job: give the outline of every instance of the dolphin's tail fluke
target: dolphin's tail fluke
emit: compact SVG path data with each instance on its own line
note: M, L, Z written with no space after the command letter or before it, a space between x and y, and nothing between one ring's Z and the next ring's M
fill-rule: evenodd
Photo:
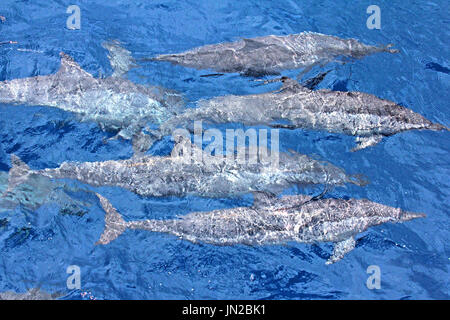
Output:
M393 49L394 44L387 44L389 45L385 45L378 47L384 52L394 53L398 53L401 52L397 49Z
M11 158L12 167L9 172L8 183L8 187L6 191L5 190L5 194L9 192L14 190L17 186L21 184L27 180L31 172L31 171L30 167L26 164L17 156L13 154L12 153Z
M127 228L127 223L112 205L107 199L97 193L96 194L100 201L102 207L106 213L105 218L105 228L100 238L95 244L107 244L114 240L122 234Z

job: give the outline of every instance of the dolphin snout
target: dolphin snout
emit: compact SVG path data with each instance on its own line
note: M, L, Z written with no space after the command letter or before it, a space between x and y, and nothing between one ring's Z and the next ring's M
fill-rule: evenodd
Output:
M424 213L420 213L405 211L402 210L400 214L400 219L403 221L407 221L418 218L425 218L426 216L426 214Z

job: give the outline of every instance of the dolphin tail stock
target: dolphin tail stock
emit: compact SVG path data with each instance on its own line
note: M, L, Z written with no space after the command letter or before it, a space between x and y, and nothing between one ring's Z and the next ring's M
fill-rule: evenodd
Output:
M118 237L127 229L127 223L112 205L107 199L100 195L101 194L96 193L96 195L99 199L100 203L102 207L105 212L105 228L99 240L95 243L96 245L101 244L105 245L116 239Z
M11 159L12 167L9 172L8 182L8 186L6 191L5 191L4 195L14 190L17 186L21 184L27 180L31 172L31 171L30 167L26 164L17 156L13 154L11 154Z

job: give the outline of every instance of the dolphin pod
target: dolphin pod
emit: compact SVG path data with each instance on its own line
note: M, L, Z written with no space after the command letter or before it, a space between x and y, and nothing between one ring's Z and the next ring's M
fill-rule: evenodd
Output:
M394 223L406 221L417 218L425 217L425 214L410 212L376 203L363 199L359 200L355 199L324 199L312 201L310 196L301 195L272 198L263 196L261 200L256 197L254 207L243 207L205 212L196 212L185 215L178 219L164 220L146 220L126 222L107 199L97 194L105 213L105 228L97 244L108 244L119 236L127 229L139 229L163 233L168 233L195 243L199 242L217 245L229 245L242 244L249 245L282 244L289 242L313 243L320 242L335 242L333 253L326 263L330 264L339 261L349 252L355 248L355 236L370 227L390 222Z
M327 73L302 85L286 76L272 81L282 81L282 86L278 91L243 96L229 95L198 101L196 109L186 109L182 96L174 91L158 87L147 87L135 84L122 78L135 65L130 53L116 42L105 43L114 72L109 78L97 79L85 71L70 57L62 53L61 69L55 74L0 82L0 103L50 106L73 112L83 121L96 121L102 129L116 131L117 136L132 140L135 156L130 159L98 162L65 162L55 169L32 170L16 156L11 155L12 166L8 178L8 189L2 194L7 195L20 185L40 185L41 179L72 179L94 186L118 186L142 196L176 196L229 197L254 193L254 206L187 214L179 219L165 220L147 220L126 222L104 196L97 195L105 212L105 229L97 244L108 244L127 229L141 229L172 234L192 242L201 242L217 245L245 244L250 245L279 244L289 242L335 242L334 251L326 263L333 263L341 259L355 247L355 236L370 227L389 222L400 222L426 216L420 213L408 212L363 199L326 199L304 195L277 197L285 188L297 184L342 185L348 183L363 186L368 182L360 176L347 174L341 169L324 161L319 161L298 153L270 153L278 158L278 166L273 166L259 159L256 163L239 162L235 155L228 158L209 154L185 140L178 141L170 156L148 156L143 154L153 142L181 127L193 131L194 121L199 120L212 124L239 123L246 125L264 125L274 128L321 130L355 136L357 144L353 151L377 144L386 136L413 129L448 130L445 126L431 122L419 114L395 103L366 93L323 90L311 90ZM356 59L378 52L398 53L391 45L375 47L363 44L354 39L346 39L310 32L293 35L261 37L214 45L209 45L177 54L160 55L152 59L199 69L210 69L226 73L237 72L246 76L275 75L286 69L303 69L302 75L314 66L347 59ZM159 125L158 129L143 133L149 121ZM9 197L13 200L24 196L21 190ZM185 151L196 155L186 162ZM30 202L39 204L43 195Z
M114 72L112 76L104 79L94 77L83 69L67 54L61 53L61 65L59 71L54 74L0 82L0 103L19 105L46 106L58 108L76 114L81 121L96 121L103 130L117 132L116 137L133 140L133 148L136 153L147 150L139 150L139 144L146 138L141 129L149 122L159 124L184 107L184 101L181 95L175 91L156 86L145 86L136 84L121 77L133 66L133 61L128 51L122 48L116 42L104 43L105 48L109 51L109 56Z
M399 50L392 49L390 45L376 47L363 44L354 39L345 39L313 32L301 32L303 33L284 36L277 36L273 35L239 40L239 41L208 45L197 48L180 53L159 55L151 59L157 61L166 61L187 67L198 69L212 69L218 72L229 73L237 72L247 76L275 75L284 70L304 68L304 73L316 65L323 65L341 58L358 59L371 54L379 52L395 53Z
M141 196L152 196L156 197L192 195L206 197L225 197L238 196L252 192L265 192L273 194L278 194L284 189L295 184L306 185L316 184L335 185L341 185L348 183L362 186L368 183L358 175L348 175L341 169L327 162L315 160L305 155L294 153L284 153L270 154L278 162L275 166L269 161L259 158L253 163L246 161L239 161L235 154L231 160L205 153L202 149L192 144L189 139L180 139L170 156L148 156L136 157L126 160L113 160L101 162L65 162L59 167L54 169L32 170L16 156L12 155L11 160L13 166L10 171L7 192L12 190L32 177L40 176L52 179L73 179L94 186L117 186L128 190ZM180 154L185 150L192 153L199 151L200 157L191 156L188 160Z
M241 96L235 95L229 95L198 101L198 108L190 108L161 124L159 129L153 131L153 142L172 132L174 127L181 127L192 130L194 121L202 121L213 124L234 123L240 123L246 125L264 125L277 128L324 130L330 132L356 136L357 145L352 151L359 150L376 144L381 141L384 136L389 136L403 131L417 129L440 130L449 130L445 126L433 123L421 115L391 101L379 98L370 94L359 92L343 92L324 89L320 90L311 90L301 85L296 81L286 77L281 77L283 84L280 90L273 92Z

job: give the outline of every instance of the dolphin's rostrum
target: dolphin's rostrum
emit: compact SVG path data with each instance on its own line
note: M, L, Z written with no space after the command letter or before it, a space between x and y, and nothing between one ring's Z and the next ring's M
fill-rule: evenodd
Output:
M103 45L109 52L109 56L114 73L111 77L103 78L95 78L83 69L67 54L61 53L61 65L59 71L54 74L0 82L0 103L19 105L44 106L53 107L74 113L83 121L96 121L103 130L118 132L116 137L121 137L125 139L133 139L134 152L147 151L142 149L142 144L145 139L142 129L149 122L159 124L184 108L184 102L182 96L177 92L156 86L147 86L136 84L121 77L131 68L135 66L129 52L119 46L117 42L108 42Z
M242 207L204 212L197 212L188 214L177 219L159 220L125 221L107 199L97 194L102 206L106 213L105 220L105 228L97 244L108 244L128 229L138 229L171 234L194 243L199 242L217 245L229 245L242 244L249 245L282 244L289 242L313 243L320 242L335 242L332 256L328 259L327 265L340 260L355 247L355 236L370 227L389 222L393 223L406 221L425 216L421 213L414 213L372 202L365 199L324 199L311 201L311 197L303 195L287 196L280 198L256 197L254 207Z
M303 33L284 36L277 36L273 35L239 40L239 41L208 45L186 51L182 53L159 55L151 60L166 61L176 64L197 69L212 69L218 72L230 73L237 72L244 75L255 76L278 74L281 70L304 68L303 74L316 65L322 65L340 58L357 59L378 52L395 53L399 50L391 49L391 45L375 47L363 44L354 39L345 39L313 32L301 32Z

